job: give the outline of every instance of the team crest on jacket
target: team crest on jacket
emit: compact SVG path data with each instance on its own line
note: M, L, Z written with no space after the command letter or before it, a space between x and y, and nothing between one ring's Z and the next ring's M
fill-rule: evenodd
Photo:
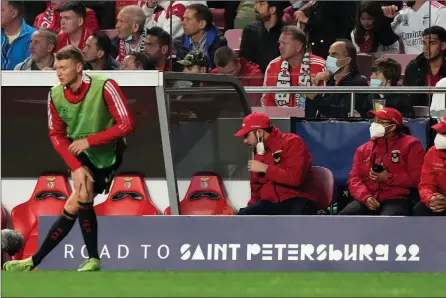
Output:
M400 150L393 150L391 153L392 164L393 163L399 163Z
M275 164L280 164L280 155L282 151L283 150L279 150L273 153L274 163Z

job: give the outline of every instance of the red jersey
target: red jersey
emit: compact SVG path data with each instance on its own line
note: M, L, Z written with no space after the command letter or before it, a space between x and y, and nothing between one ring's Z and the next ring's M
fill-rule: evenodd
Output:
M115 122L113 126L101 132L88 136L87 141L91 147L102 145L130 134L134 129L134 120L128 105L127 99L116 82L110 79L105 84L103 94L106 104ZM48 96L48 119L49 135L53 146L71 170L74 171L82 166L81 162L68 150L70 143L66 130L66 126L57 111L52 101L50 92ZM67 101L71 103L78 103L83 100L90 87L90 78L86 75L79 88L74 92L67 88L64 89L64 94Z
M61 29L60 26L60 13L54 10L51 5L51 1L48 1L47 7L45 11L37 16L35 19L33 27L36 28L40 27L47 28L56 32L59 33ZM100 29L99 26L95 11L89 8L86 8L85 26L93 32L94 32Z
M57 43L55 51L57 52L59 50L64 47L72 44L70 39L67 33L60 33L58 36L58 43ZM74 45L77 46L82 51L85 46L86 40L89 38L92 33L90 29L83 27L82 31L82 35L78 45Z
M279 57L271 61L266 70L263 86L276 86L281 87L294 86L298 86L302 85L311 86L311 77L313 77L320 72L325 72L325 61L323 58L310 54L306 63L304 58L302 64L296 67L291 67L286 60ZM299 99L303 95L295 94L277 94L269 93L263 95L262 102L262 106L277 106L296 107L300 107Z
M262 86L263 84L263 75L258 65L249 61L244 58L240 57L239 59L238 57L241 67L238 76L242 85L245 86ZM211 69L211 73L216 74L220 73L219 72L218 68Z

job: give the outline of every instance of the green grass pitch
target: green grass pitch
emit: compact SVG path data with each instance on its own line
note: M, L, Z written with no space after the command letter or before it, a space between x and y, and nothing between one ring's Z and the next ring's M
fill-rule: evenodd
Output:
M412 273L342 273L320 272L175 272L111 271L93 272L55 271L15 272L6 272L2 271L2 297L446 297L446 274Z

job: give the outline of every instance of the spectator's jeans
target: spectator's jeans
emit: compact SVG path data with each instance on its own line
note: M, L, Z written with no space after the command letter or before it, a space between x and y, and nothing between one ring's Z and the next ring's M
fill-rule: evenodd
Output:
M316 206L313 201L305 198L291 198L278 203L274 203L270 201L260 200L253 204L244 208L240 209L238 215L315 215L317 211Z
M338 213L338 215L371 215L394 216L409 216L413 214L413 209L411 200L407 199L390 199L380 203L380 209L373 211L369 210L365 205L355 200L349 203L343 210Z

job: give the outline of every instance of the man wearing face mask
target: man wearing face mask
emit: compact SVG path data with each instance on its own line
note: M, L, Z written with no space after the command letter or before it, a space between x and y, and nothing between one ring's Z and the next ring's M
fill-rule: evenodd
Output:
M430 148L426 154L423 165L419 187L419 191L421 202L414 207L414 216L446 216L446 116L444 116L439 123L432 127L437 133L434 142L435 145Z
M350 192L355 200L347 205L339 214L344 215L370 215L403 216L412 215L412 203L410 197L410 190L418 186L424 155L424 150L419 140L409 135L410 131L403 123L402 114L395 109L387 107L376 112L371 112L375 117L370 129L371 140L358 148L355 154L352 169L349 176L348 183Z
M326 62L326 68L328 72L322 72L317 74L312 80L313 85L319 85L321 80L326 82L326 86L368 86L366 78L362 76L358 70L356 63L357 52L355 46L348 40L336 41L331 45ZM318 106L316 115L306 115L306 117L349 117L351 101L351 94L327 94L316 96L315 101ZM364 101L368 99L366 94L356 94L355 99L355 110L365 117L368 112L364 110Z
M244 137L244 143L254 150L255 154L254 158L248 162L248 170L251 174L250 184L251 188L251 197L246 208L240 210L238 215L309 215L316 214L317 210L315 203L315 198L303 190L305 178L312 165L312 157L303 140L295 134L283 133L276 127L272 126L270 118L266 115L261 113L254 113L247 116L243 121L242 127L234 136Z

